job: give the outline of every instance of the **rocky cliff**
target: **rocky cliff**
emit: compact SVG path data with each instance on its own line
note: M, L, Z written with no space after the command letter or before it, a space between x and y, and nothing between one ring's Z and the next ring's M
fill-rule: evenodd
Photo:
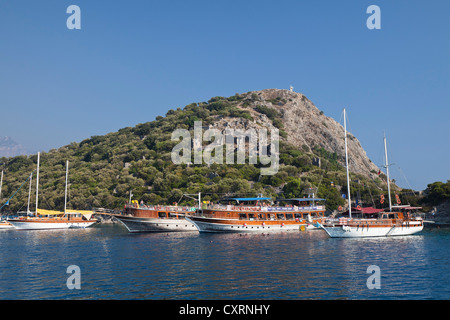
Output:
M250 92L243 94L243 98L237 106L251 113L253 120L230 117L218 118L211 127L223 129L227 127L232 128L245 129L262 127L273 128L273 122L264 114L258 111L262 107L275 110L276 117L282 120L284 135L287 142L294 145L300 149L324 148L328 152L337 154L338 161L344 166L345 162L344 128L334 119L326 116L303 94L288 90L272 89ZM379 169L369 158L357 138L348 132L349 168L351 172L358 173L370 178L376 178Z

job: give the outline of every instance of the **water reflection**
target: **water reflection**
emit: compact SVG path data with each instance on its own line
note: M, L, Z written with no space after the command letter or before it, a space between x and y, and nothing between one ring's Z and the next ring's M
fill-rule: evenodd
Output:
M449 278L449 257L442 254L442 245L448 245L450 238L446 233L424 233L420 235L390 238L354 239L331 239L321 230L306 232L289 232L277 234L200 234L196 232L178 233L129 234L125 228L116 225L80 230L26 231L10 231L0 234L0 240L3 245L0 251L0 299L226 299L333 299L448 298ZM81 290L68 290L66 286L66 267L72 264L81 266ZM381 290L369 290L366 285L368 265L378 265L381 270Z

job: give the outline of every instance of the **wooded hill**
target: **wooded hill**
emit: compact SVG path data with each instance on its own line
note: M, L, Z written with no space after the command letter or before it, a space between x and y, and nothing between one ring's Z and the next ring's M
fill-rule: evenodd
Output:
M264 196L287 198L304 196L307 188L315 188L316 196L326 198L328 209L332 210L345 203L340 194L346 192L346 182L343 153L343 130L341 125L321 112L304 95L286 90L269 89L226 97L215 97L206 102L193 103L181 108L168 111L165 117L159 116L153 121L126 128L101 136L93 136L78 143L73 143L41 154L40 179L40 207L48 209L62 209L64 204L65 170L66 159L70 161L69 182L69 206L75 209L89 209L93 207L121 208L129 198L129 190L133 192L133 199L150 203L172 204L179 201L183 193L203 193L203 199L216 201L226 195L255 195L261 192ZM277 174L270 176L260 176L260 164L247 164L177 165L172 162L171 155L172 148L180 142L171 140L172 132L177 129L193 130L194 122L199 120L206 126L222 129L226 127L244 128L255 127L278 128L280 133L279 156L280 167ZM379 195L386 192L385 175L377 175L378 169L367 157L357 139L349 133L350 168L353 200L357 194L368 205L379 205ZM5 172L1 200L2 206L36 168L37 155L0 158ZM26 210L29 183L25 183L2 213ZM35 178L34 174L31 201L34 206ZM392 191L393 197L397 187L393 185ZM414 201L413 197L402 202Z

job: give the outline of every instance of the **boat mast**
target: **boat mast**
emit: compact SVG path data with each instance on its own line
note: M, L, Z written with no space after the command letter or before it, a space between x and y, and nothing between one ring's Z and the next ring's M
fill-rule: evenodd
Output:
M346 167L347 185L348 197L349 217L350 218L352 217L351 208L350 186L349 172L348 159L347 140L346 118L346 110L344 107L343 111L344 115L344 124L345 140L345 151Z
M385 164L387 179L388 192L389 206L389 210L391 213L392 209L391 199L390 186L389 169L388 158L387 149L386 136L384 133L384 139L385 157Z
M1 198L2 185L3 181L3 170L1 171L0 186L0 200Z
M31 214L30 213L30 207L31 193L32 181L32 177L33 171L30 175L29 192L28 196L27 211L27 215Z
M36 216L38 212L38 195L39 179L39 174L40 158L40 152L38 152L37 163L37 168L36 185Z
M64 214L66 214L67 197L67 193L68 179L68 172L69 162L70 161L66 160L66 177L65 192L64 209Z

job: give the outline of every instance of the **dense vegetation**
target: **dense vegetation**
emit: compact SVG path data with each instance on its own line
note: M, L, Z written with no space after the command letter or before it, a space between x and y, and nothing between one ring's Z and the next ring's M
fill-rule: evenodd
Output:
M65 165L67 159L70 163L69 182L69 205L74 208L85 209L96 207L121 208L128 199L132 189L133 198L148 203L177 203L183 194L202 192L204 200L217 200L225 195L253 195L261 193L266 196L286 198L302 197L309 188L314 188L316 196L326 198L328 208L332 210L345 203L340 194L345 192L346 181L344 169L337 160L337 155L318 147L311 149L305 145L299 148L286 143L281 116L277 110L261 105L254 94L248 93L227 98L215 97L206 102L192 103L181 109L169 110L165 117L158 116L155 121L143 123L101 136L97 136L41 154L40 181L40 208L61 209L64 203ZM266 115L280 131L280 167L278 173L272 176L260 176L260 164L210 165L175 165L171 160L170 151L179 142L170 140L174 129L192 129L194 121L201 120L205 126L223 117L235 117L251 120L257 113ZM36 168L37 155L0 158L5 174L1 199L2 206ZM379 194L383 193L381 179L372 180L360 175L352 174L352 192L369 205L379 205ZM26 182L3 212L13 212L26 209L28 186ZM321 158L321 168L313 165L313 158ZM273 99L272 104L286 103L281 99ZM33 175L33 195L35 179Z
M422 202L427 204L430 205L436 205L442 202L450 200L450 180L446 180L448 181L445 183L439 181L434 183L428 184L426 192L427 192L426 196L424 197Z

